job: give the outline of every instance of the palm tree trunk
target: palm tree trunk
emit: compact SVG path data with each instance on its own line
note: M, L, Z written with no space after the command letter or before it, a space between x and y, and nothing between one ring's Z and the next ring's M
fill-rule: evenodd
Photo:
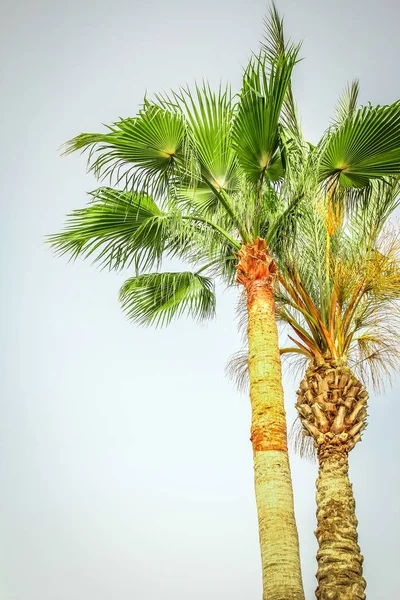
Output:
M252 413L251 433L254 461L255 491L259 525L263 583L263 600L304 600L301 576L298 536L295 521L293 495L287 447L286 424L281 377L281 367L273 297L271 288L262 283L254 282L248 292L248 327L250 394Z
M286 421L283 398L282 378L273 293L273 259L266 260L265 243L260 239L251 247L244 247L240 254L241 261L238 266L238 281L244 284L247 292L250 395L252 412L251 433L254 461L255 492L257 505L262 566L263 600L304 600L300 563L298 536L295 521L293 495L287 446Z
M318 585L316 592L317 600L364 600L366 583L362 575L362 566L363 560L358 543L357 526L357 521L355 513L355 503L352 487L348 475L348 453L339 450L328 453L319 457L319 472L317 482L317 524L316 535L319 547L317 555L318 565L317 575Z
M316 592L317 600L364 600L366 583L362 575L362 566L363 560L358 542L354 495L348 476L348 454L359 440L366 425L368 395L363 385L345 363L326 359L326 362L319 363L311 362L300 385L296 406L304 429L304 434L312 438L317 449L319 465L319 475L316 483L317 519L316 535L319 546L317 554L318 567L317 574L318 586Z

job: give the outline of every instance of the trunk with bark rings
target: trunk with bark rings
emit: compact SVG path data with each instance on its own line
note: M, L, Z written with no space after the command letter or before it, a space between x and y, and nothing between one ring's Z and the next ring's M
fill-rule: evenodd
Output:
M287 446L286 421L283 399L282 378L273 293L276 268L266 248L264 240L258 238L254 243L243 247L239 253L238 275L236 280L244 285L247 293L250 394L252 413L251 434L254 462L255 491L259 526L263 587L263 600L304 600L300 563L298 536L295 521L293 495Z

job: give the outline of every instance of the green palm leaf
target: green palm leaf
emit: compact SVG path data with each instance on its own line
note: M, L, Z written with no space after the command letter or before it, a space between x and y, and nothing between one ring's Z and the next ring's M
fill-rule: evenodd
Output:
M236 159L232 144L232 127L234 106L232 102L230 89L220 87L217 92L213 92L208 84L204 83L201 87L196 85L193 93L187 88L182 88L179 93L173 93L174 99L183 112L188 123L190 135L200 172L198 178L202 181L206 181L218 190L230 191L235 187L235 167Z
M89 206L72 212L69 216L64 231L48 237L48 241L59 255L68 254L75 260L79 255L92 258L103 266L112 269L118 269L135 264L136 268L148 268L158 263L172 234L171 224L175 215L162 213L150 196L103 187L91 193L92 201Z
M319 144L323 147L320 159L320 181L335 176L343 186L363 187L367 185L371 179L400 174L400 100L390 106L364 107L358 110L353 117L346 119L343 125L333 131L328 133L326 138Z
M266 56L261 56L251 60L244 74L241 96L233 131L234 144L240 164L251 182L256 183L261 182L264 176L273 181L280 179L284 173L284 168L282 160L279 121L283 104L290 84L291 74L296 61L297 49L290 49L284 54L280 54L270 64Z
M160 273L144 274L128 279L121 288L120 298L123 310L131 321L143 325L165 326L169 324L173 318L186 314L198 320L205 320L213 317L215 313L215 298L212 280L197 273L188 272L174 273Z
M177 110L167 110L146 101L136 117L132 118L122 119L109 128L110 132L101 134L81 134L66 144L66 153L90 148L89 160L90 168L98 178L112 177L116 175L117 181L125 177L127 182L133 187L149 188L151 184L158 186L164 186L173 175L174 171L184 160L185 153L184 149L185 127L182 117Z
M157 96L157 100L160 106L167 110L180 111L187 126L186 132L187 136L186 142L188 149L185 170L179 173L179 180L178 184L183 191L188 187L196 194L197 189L204 191L207 187L213 195L208 199L215 200L214 207L219 206L228 215L232 226L238 230L243 240L249 241L247 232L232 203L232 194L239 188L239 176L237 166L237 159L232 142L232 129L235 106L232 101L230 89L221 87L217 92L213 92L208 84L204 83L201 87L196 85L193 93L189 88L181 88L179 92L173 92L170 96L163 94Z
M268 17L264 22L265 27L263 39L261 45L262 50L265 52L267 59L273 62L278 57L295 49L295 46L289 41L285 42L283 17L281 18L274 3L272 3ZM286 128L290 131L291 135L295 137L299 140L302 140L302 132L296 106L292 91L291 84L289 84L282 108L282 121ZM296 51L300 49L300 44L296 47Z

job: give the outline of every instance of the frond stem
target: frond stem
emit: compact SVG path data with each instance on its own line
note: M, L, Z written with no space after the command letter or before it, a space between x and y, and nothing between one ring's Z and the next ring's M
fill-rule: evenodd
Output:
M196 271L196 275L197 275L204 271L213 265L216 264L221 260L219 258L212 261L211 261L202 267L198 270Z
M184 220L188 220L205 223L215 230L228 240L235 248L240 249L242 245L238 241L233 238L224 230L216 224L209 220L201 217L197 217L187 215L180 217Z
M312 354L307 351L299 347L286 347L280 349L280 353L281 355L289 353L296 353L301 354L305 356L310 359L312 359Z
M215 188L211 182L207 178L203 178L206 184L218 198L222 205L237 227L240 234L244 243L248 244L251 240L247 232L240 220L234 211L224 194Z

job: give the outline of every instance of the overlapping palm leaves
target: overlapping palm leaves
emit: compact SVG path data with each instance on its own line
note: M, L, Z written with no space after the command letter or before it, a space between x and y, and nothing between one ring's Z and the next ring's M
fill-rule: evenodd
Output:
M328 195L322 196L315 210L304 215L301 232L296 241L295 250L288 255L282 269L277 297L278 313L281 319L290 325L296 334L292 340L303 355L310 359L324 360L328 357L334 360L346 361L365 380L369 376L374 384L379 384L382 369L387 373L400 359L398 332L400 313L400 244L397 230L394 225L389 226L387 220L400 203L400 187L398 178L385 182L374 182L370 187L367 205L357 210L351 210L334 224L330 205L332 198Z
M278 262L289 249L301 220L303 232L309 227L316 243L312 259L317 276L327 261L319 245L321 215L314 211L316 190L325 188L332 197L331 210L341 213L353 187L363 186L360 197L366 207L370 201L371 180L381 179L381 194L387 193L387 175L400 173L400 105L356 108L358 84L353 82L341 99L335 121L315 147L304 142L298 122L290 83L292 71L297 61L299 47L284 42L282 22L273 7L262 50L258 56L253 56L244 72L242 91L233 98L228 87L212 92L208 84L157 96L153 101L146 99L136 117L121 119L102 134L81 134L66 144L66 151L89 150L89 167L99 179L109 179L113 187L103 187L93 192L89 206L71 213L65 231L50 237L50 241L58 252L91 257L103 266L113 269L132 267L137 278L147 270L160 267L162 257L175 257L213 276L221 276L228 285L234 281L236 253L242 244L263 236ZM321 295L323 322L311 325L314 332L330 325L328 315L333 316L328 300ZM140 286L154 285L154 280L141 277ZM327 286L318 275L312 285ZM185 295L172 294L179 305ZM132 285L124 288L125 306L128 289L138 289ZM169 274L172 291L175 285L174 274ZM169 278L165 273L163 290ZM160 306L155 302L155 310L160 313ZM203 311L204 317L213 311Z
M298 50L293 48L284 55L253 57L244 75L242 93L233 99L228 88L221 88L214 94L207 85L196 87L193 93L186 89L167 95L160 95L152 102L146 100L136 118L119 120L106 134L82 134L67 144L67 151L89 149L89 167L100 178L110 178L115 187L103 187L93 193L89 207L72 212L64 232L51 236L50 241L58 252L91 257L103 266L113 269L132 267L137 281L123 287L123 305L127 307L127 296L132 289L132 303L138 296L138 287L155 286L155 277L143 277L143 271L160 266L161 257L176 257L214 276L221 276L228 285L234 281L236 253L240 246L261 234L280 233L293 225L297 205L301 195L295 201L284 193L284 168L282 158L285 128L278 122ZM188 285L185 294L171 293L178 305L185 301L188 311L195 305L188 301L188 295L198 293L199 286L204 286L203 302L212 302L206 278L198 276L195 271L191 280L188 274L179 280L179 290L185 280ZM175 290L177 275L164 273L162 280L163 294ZM154 308L158 316L164 305L155 301ZM254 110L249 119L246 107L251 104ZM244 134L245 129L254 132L247 140ZM203 310L199 313L205 317L213 311ZM172 312L169 300L167 311ZM262 135L258 134L262 121ZM170 280L170 291L166 292Z

